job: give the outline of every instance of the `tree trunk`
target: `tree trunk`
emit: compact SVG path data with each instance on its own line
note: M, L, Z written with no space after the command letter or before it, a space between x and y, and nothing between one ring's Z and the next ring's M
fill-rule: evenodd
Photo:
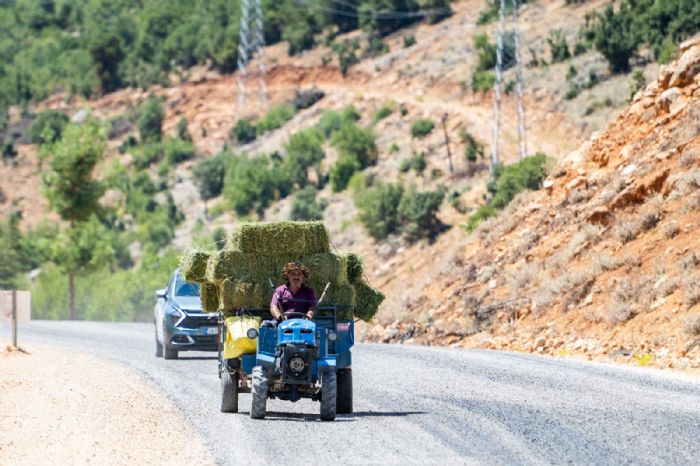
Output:
M75 272L72 271L68 273L68 296L69 316L69 320L75 320L76 316L75 307Z

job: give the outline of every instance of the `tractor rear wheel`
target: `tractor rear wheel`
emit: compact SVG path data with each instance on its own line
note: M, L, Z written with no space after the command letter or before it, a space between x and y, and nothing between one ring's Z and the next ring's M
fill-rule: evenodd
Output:
M321 388L320 417L322 421L333 421L336 416L337 390L337 376L335 370L330 370L321 374Z
M238 388L239 376L237 372L231 373L224 371L221 374L221 412L228 413L234 413L238 412Z
M346 369L339 369L337 372L337 414L349 414L353 412L353 393L352 370L348 368Z
M255 366L252 371L252 402L250 416L253 419L264 419L266 412L266 407L268 387L268 378L262 366Z

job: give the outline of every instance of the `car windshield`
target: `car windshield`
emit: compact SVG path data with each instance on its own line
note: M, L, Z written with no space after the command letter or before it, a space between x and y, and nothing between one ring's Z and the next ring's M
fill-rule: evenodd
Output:
M176 284L175 292L175 296L187 297L188 296L192 297L199 296L199 284L195 283L184 282L178 281Z

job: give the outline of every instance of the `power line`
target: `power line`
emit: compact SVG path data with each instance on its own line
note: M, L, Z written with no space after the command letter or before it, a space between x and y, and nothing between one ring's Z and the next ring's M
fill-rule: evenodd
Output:
M414 12L398 11L392 11L364 10L377 19L403 19L432 16L442 16L452 14L451 8L440 8L438 9L422 10ZM359 18L363 15L346 10L340 10L313 3L307 0L294 0L299 4L307 7L314 8L329 13L354 18ZM337 4L346 6L357 9L357 5L352 5L341 0L335 0Z

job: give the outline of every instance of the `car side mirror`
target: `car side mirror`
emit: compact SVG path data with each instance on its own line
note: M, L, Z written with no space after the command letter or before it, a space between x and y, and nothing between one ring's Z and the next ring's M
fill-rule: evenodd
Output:
M155 293L158 298L161 298L166 299L166 289L160 289L155 291Z

